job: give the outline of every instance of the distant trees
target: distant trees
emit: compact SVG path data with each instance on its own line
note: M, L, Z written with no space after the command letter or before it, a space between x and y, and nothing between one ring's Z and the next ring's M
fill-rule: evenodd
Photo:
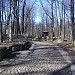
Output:
M35 0L32 2L32 5L28 5L28 6L26 6L26 12L25 12L25 23L26 23L26 26L25 26L26 32L24 32L30 36L32 35L32 29L33 27L32 27L33 26L32 24L34 20L33 20L34 15L33 15L33 11L34 11L34 6L36 2L36 0ZM33 16L33 17L32 16ZM32 20L31 19L32 19Z
M54 30L55 28L54 29L55 21L54 8L54 2L56 5L56 1L54 0L50 0L52 1L47 0L47 1L49 5L49 11L46 6L45 8L44 5L42 1L43 0L39 1L41 2L41 5L45 13L49 18L48 20L50 20L50 33L51 31L50 38L54 39L52 38L55 37L55 33ZM57 14L57 8L55 8L56 10L56 16ZM56 20L58 21L58 19ZM56 23L58 24L58 22ZM56 17L57 19L57 16ZM46 19L46 21L47 21L47 20Z
M42 32L45 30L50 32L49 33L50 38L57 37L55 38L62 39L63 42L65 39L69 40L73 40L74 42L75 36L75 31L74 27L75 29L74 20L74 0L69 0L69 1L67 0L67 4L65 0L45 0L47 3L47 6L44 2L44 0L41 0L40 0L39 4L40 2L40 7L41 11L38 13L42 14L40 15L42 19L42 20L36 27L35 18L36 20L35 15L37 13L33 13L36 12L36 9L33 9L37 6L36 5L37 0L32 1L34 0L29 0L29 3L28 4L28 0L1 0L0 3L0 42L2 42L2 37L3 35L1 34L8 34L9 36L9 40L12 41L13 35L13 34L18 36L18 34L24 34L33 35L34 37L34 33L37 34L33 31L37 30L35 29L39 30L41 36L42 36ZM30 2L31 1L31 4Z
M70 40L74 39L74 34L75 36L74 32L75 33L74 31L75 29L70 29L72 28L70 27L75 28L74 25L74 8L73 4L74 6L74 1L71 0L66 2L65 0L59 0L61 1L57 0L46 0L48 3L48 7L49 5L48 9L47 6L46 8L43 2L43 0L40 1L40 2L43 9L45 13L49 18L48 20L50 20L51 29L50 27L51 30L52 28L51 36L54 32L55 36L56 38L57 36L57 38L62 40L62 41L66 40ZM71 19L70 16L70 12L71 14ZM73 23L72 24L72 25L69 24ZM73 38L70 37L72 36ZM68 32L69 30L69 34ZM71 33L72 31L72 34Z
M0 41L2 42L2 36L3 34L7 34L9 38L9 42L10 41L14 40L11 38L13 38L13 34L18 36L18 34L27 34L25 33L31 34L31 27L32 29L31 25L32 27L31 22L31 17L32 11L34 7L34 5L36 1L37 0L33 0L35 1L31 4L33 5L26 5L26 0L4 0L0 1L0 38L1 40Z

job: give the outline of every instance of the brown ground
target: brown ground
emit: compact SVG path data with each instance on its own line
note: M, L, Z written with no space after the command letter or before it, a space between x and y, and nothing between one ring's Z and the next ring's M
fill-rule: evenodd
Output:
M8 45L19 44L23 44L27 41L24 39L13 39L13 41L5 40L1 43L0 42L1 47L3 45Z
M71 41L67 42L68 41L61 42L55 41L52 43L54 43L63 48L68 52L70 56L72 61L75 62L75 47L73 46Z

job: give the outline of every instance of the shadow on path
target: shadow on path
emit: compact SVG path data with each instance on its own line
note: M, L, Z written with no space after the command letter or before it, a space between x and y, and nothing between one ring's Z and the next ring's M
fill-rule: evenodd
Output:
M67 66L61 69L56 71L52 71L52 72L48 70L38 71L34 71L28 72L18 73L18 75L72 75L71 72L70 65Z

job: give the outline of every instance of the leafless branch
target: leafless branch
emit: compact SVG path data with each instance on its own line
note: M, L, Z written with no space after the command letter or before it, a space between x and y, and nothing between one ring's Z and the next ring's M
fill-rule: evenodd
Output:
M51 16L48 14L43 5L42 0L40 2L42 6L43 10L44 10L46 15L49 16L50 19L52 20Z

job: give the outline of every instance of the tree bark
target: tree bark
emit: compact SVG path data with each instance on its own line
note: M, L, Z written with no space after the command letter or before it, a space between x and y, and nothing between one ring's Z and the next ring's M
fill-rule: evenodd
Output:
M24 2L22 10L22 14L21 25L21 31L22 35L25 31L24 28L25 30L24 26L25 22L24 24L25 18L25 12L26 0L24 0Z
M55 36L54 33L54 20L53 9L53 0L51 0L51 4L52 16L52 41L54 36Z
M65 7L64 2L64 0L62 0L62 34L61 38L62 36L62 41L64 41L65 37L65 10L64 5Z
M9 22L10 20L9 27L9 35L8 33L9 37L9 41L12 41L12 19L11 8L11 4L12 0L10 0L10 14L11 14L10 18Z
M1 11L1 6L2 4L0 0L0 43L2 43L3 42L2 37L2 21L1 16L2 18L1 14L2 16Z
M74 0L70 0L71 6L71 18L72 30L72 35L73 47L75 44L75 31L74 18Z

